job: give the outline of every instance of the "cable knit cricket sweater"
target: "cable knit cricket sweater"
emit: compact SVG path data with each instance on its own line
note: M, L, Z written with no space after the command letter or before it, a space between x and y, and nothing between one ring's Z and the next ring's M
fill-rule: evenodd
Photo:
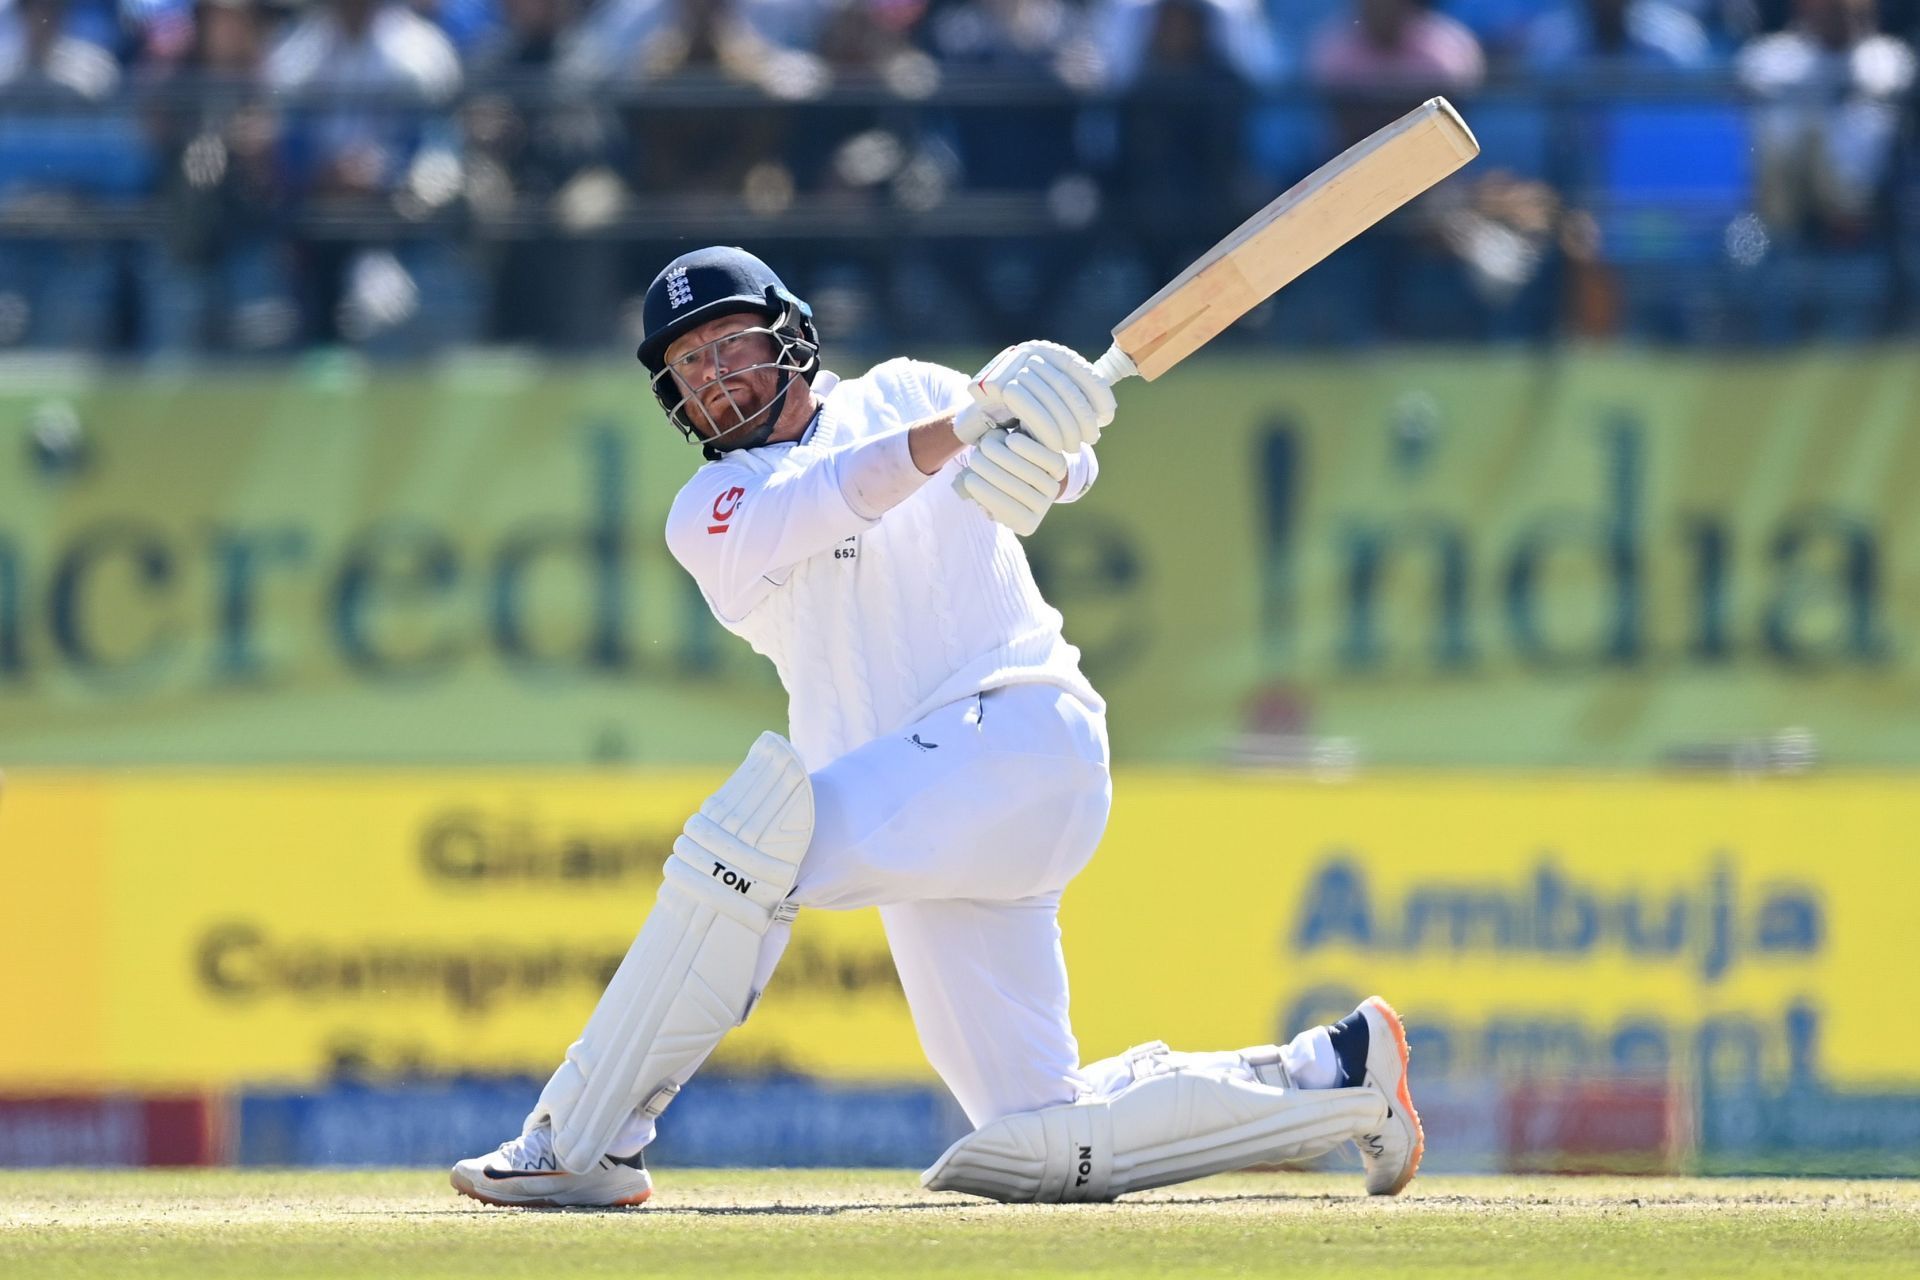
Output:
M1014 683L1051 683L1104 712L1104 702L1079 670L1079 651L1062 637L1062 616L1041 597L1018 538L952 490L965 453L875 519L853 500L890 436L904 457L904 427L965 404L967 377L939 366L898 358L852 380L821 373L813 387L825 403L802 441L733 452L700 468L678 494L667 522L668 546L696 580L716 619L773 662L789 697L789 736L812 770L876 738L903 729L933 709L964 697ZM1097 474L1091 448L1075 457L1063 502L1079 497Z

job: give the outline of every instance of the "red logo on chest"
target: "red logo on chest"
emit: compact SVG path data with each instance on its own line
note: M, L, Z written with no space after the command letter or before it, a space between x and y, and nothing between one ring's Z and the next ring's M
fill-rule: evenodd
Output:
M730 528L728 523L736 512L745 491L742 487L736 486L728 489L715 498L712 508L712 518L714 522L707 527L708 534L723 534Z

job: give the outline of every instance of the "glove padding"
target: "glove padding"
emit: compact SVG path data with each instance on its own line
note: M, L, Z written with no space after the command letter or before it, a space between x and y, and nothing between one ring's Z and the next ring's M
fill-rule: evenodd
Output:
M964 443L973 443L994 426L1016 426L1055 453L1070 454L1097 441L1103 428L1111 422L1116 408L1113 393L1091 364L1067 347L1047 341L1029 341L1005 349L977 374L968 386L974 402L956 414L955 430Z
M979 439L967 468L957 475L953 484L958 493L979 505L990 518L1024 537L1033 533L1057 497L1068 469L1067 457L1022 433L995 427Z

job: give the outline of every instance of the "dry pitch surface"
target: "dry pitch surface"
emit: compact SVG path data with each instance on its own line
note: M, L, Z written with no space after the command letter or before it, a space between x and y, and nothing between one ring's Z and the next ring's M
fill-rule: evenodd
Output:
M663 1277L1068 1276L1270 1275L1400 1277L1920 1277L1920 1182L1425 1178L1393 1202L1355 1195L1356 1178L1243 1174L1129 1198L1118 1205L1004 1207L921 1191L913 1174L893 1171L666 1171L650 1206L617 1212L494 1210L453 1196L440 1172L0 1172L0 1277L458 1277L470 1280L618 1275L635 1280Z

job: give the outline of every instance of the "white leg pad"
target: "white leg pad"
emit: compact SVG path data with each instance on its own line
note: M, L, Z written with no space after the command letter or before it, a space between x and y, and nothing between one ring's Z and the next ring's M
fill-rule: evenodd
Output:
M636 1108L656 1116L672 1100L675 1078L704 1059L727 1031L743 1022L759 996L753 982L762 938L777 920L791 919L796 910L787 900L812 837L814 814L810 778L795 749L778 735L764 733L728 781L689 819L672 852L655 905L567 1058L548 1083L528 1123L551 1123L554 1151L563 1169L579 1174L593 1168Z
M1246 1072L1188 1068L1170 1063L1187 1055L1168 1054L1162 1045L1131 1051L1139 1077L1117 1092L996 1120L955 1143L921 1178L928 1189L959 1191L1008 1202L1105 1201L1123 1194L1266 1163L1303 1159L1324 1153L1380 1122L1386 1109L1383 1095L1372 1089L1301 1090L1276 1087L1245 1078Z
M1134 1046L1120 1054L1084 1065L1080 1070L1094 1094L1111 1095L1148 1076L1176 1069L1207 1071L1217 1075L1231 1075L1242 1080L1288 1089L1296 1087L1285 1063L1284 1050L1274 1045L1255 1046L1236 1051L1197 1053L1173 1051L1163 1042L1156 1041Z

